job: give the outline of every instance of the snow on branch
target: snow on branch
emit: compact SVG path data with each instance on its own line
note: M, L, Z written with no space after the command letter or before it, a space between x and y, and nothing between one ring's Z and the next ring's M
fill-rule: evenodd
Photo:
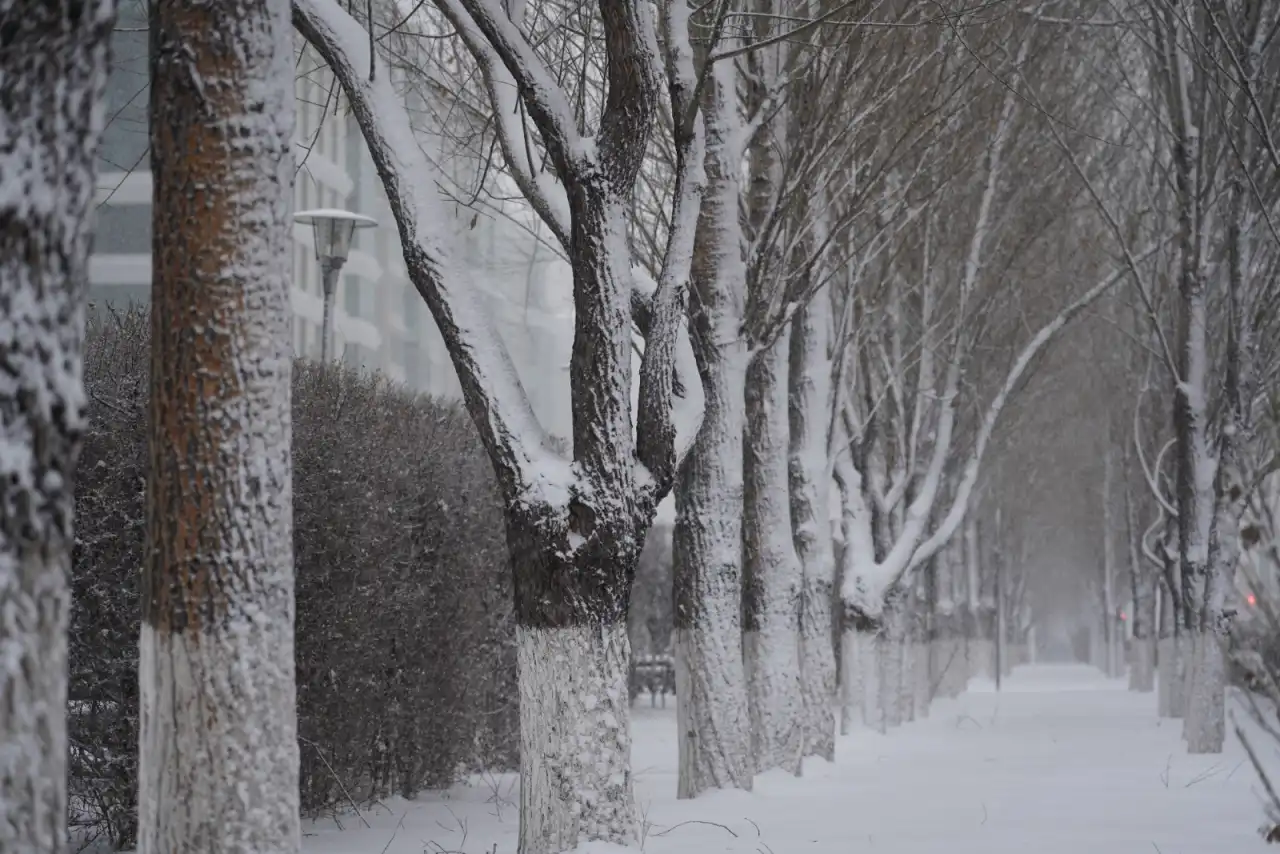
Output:
M442 180L414 137L406 109L390 83L390 73L368 74L379 60L372 56L367 31L335 0L294 0L293 24L326 62L342 86L362 132L396 220L409 278L429 307L447 347L461 384L465 403L492 458L501 485L510 498L532 497L555 504L565 503L572 477L567 463L551 450L550 440L536 418L507 351L484 308L477 304L462 270L454 263L448 220L436 187Z
M561 177L577 172L579 157L585 150L568 96L515 22L508 15L499 0L436 0L436 5L448 17L482 65L494 54L507 69Z
M439 0L437 5L456 30L479 66L491 104L497 138L512 179L538 215L550 229L563 249L568 250L570 241L570 211L565 189L555 174L546 170L537 160L532 151L528 130L523 119L521 87L498 52L456 0ZM568 99L560 89L559 96L553 99L568 109ZM552 77L549 83L559 88Z

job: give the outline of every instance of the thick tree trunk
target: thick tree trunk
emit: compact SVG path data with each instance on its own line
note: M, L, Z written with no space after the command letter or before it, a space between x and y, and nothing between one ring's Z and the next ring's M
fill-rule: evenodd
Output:
M760 772L779 767L798 773L803 747L803 703L800 692L799 629L801 571L792 538L788 474L788 446L787 375L789 335L785 333L773 345L757 354L748 370L746 392L747 423L744 458L744 644L755 771Z
M592 619L579 624L517 627L517 647L521 737L520 852L556 852L573 850L583 838L627 845L635 840L635 818L629 757L630 748L628 674L630 651L625 619Z
M675 646L679 747L678 797L688 798L714 787L752 788L749 718L741 633L744 385L748 353L740 337L717 328L718 324L695 317L695 332L706 405L702 427L695 446L682 467L677 485L674 559L675 587ZM700 311L712 313L705 297L700 300Z
M642 530L632 509L624 502L577 508L578 514L591 514L593 527L590 539L565 529L557 507L510 504L506 524L515 596L521 747L521 811L519 851L523 854L554 854L572 850L583 842L596 841L625 845L635 843L637 827L630 766L630 700L628 686L630 647L626 618Z
M805 733L803 755L816 755L833 762L835 749L835 664L831 633L835 572L829 509L830 482L826 449L832 402L830 383L831 368L827 352L829 333L826 316L830 310L824 289L796 314L791 326L788 400L790 439L789 476L795 547L802 571L800 627L800 673Z
M290 442L291 322L293 65L290 3L285 0L230 0L215 7L161 1L152 5L151 148L154 195L148 554L144 569L140 663L139 854L273 854L300 850L293 639L292 471Z
M51 854L65 850L67 814L67 669L74 472L85 424L82 374L84 305L87 284L90 208L95 192L95 154L104 124L102 97L106 81L107 43L114 19L112 0L56 3L49 0L0 0L0 263L0 377L0 579L0 757L0 851L15 854Z

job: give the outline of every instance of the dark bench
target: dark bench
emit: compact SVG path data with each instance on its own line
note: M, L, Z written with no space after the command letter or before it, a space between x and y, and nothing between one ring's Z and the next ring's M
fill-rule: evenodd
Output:
M630 698L632 702L643 692L647 691L651 697L651 705L656 707L660 696L664 709L666 704L666 695L669 693L674 696L676 687L674 661L672 656L639 656L632 660L629 682L630 690Z

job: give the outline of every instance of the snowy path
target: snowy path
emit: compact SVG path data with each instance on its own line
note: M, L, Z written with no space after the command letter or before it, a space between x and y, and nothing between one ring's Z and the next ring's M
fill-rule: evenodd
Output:
M699 854L703 852L949 854L1236 854L1273 850L1256 835L1262 819L1254 774L1234 738L1222 757L1188 757L1180 741L1180 722L1157 720L1153 695L1134 695L1085 666L1038 666L1017 670L1000 695L980 684L957 700L936 702L928 720L908 724L885 735L863 732L840 740L837 764L810 761L801 780L777 772L757 778L755 793L723 792L693 801L676 802L674 709L650 710L642 701L636 706L634 760L639 804L646 819L645 851L654 854ZM342 833L327 821L308 829L305 854L363 854L385 850L387 854L417 854L513 852L517 822L513 782L509 778L408 802L395 800L369 818L373 831L347 819Z

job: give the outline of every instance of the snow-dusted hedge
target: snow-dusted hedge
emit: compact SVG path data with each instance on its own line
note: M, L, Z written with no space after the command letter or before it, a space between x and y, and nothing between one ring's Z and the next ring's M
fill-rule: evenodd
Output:
M294 371L295 553L297 568L297 651L302 804L311 813L358 801L445 784L472 769L515 766L517 726L510 592L503 523L487 458L466 415L456 406L409 394L375 377L299 362ZM91 321L86 363L91 418L77 485L70 713L73 819L120 845L132 843L136 784L138 583L143 554L148 370L148 317L143 311Z

